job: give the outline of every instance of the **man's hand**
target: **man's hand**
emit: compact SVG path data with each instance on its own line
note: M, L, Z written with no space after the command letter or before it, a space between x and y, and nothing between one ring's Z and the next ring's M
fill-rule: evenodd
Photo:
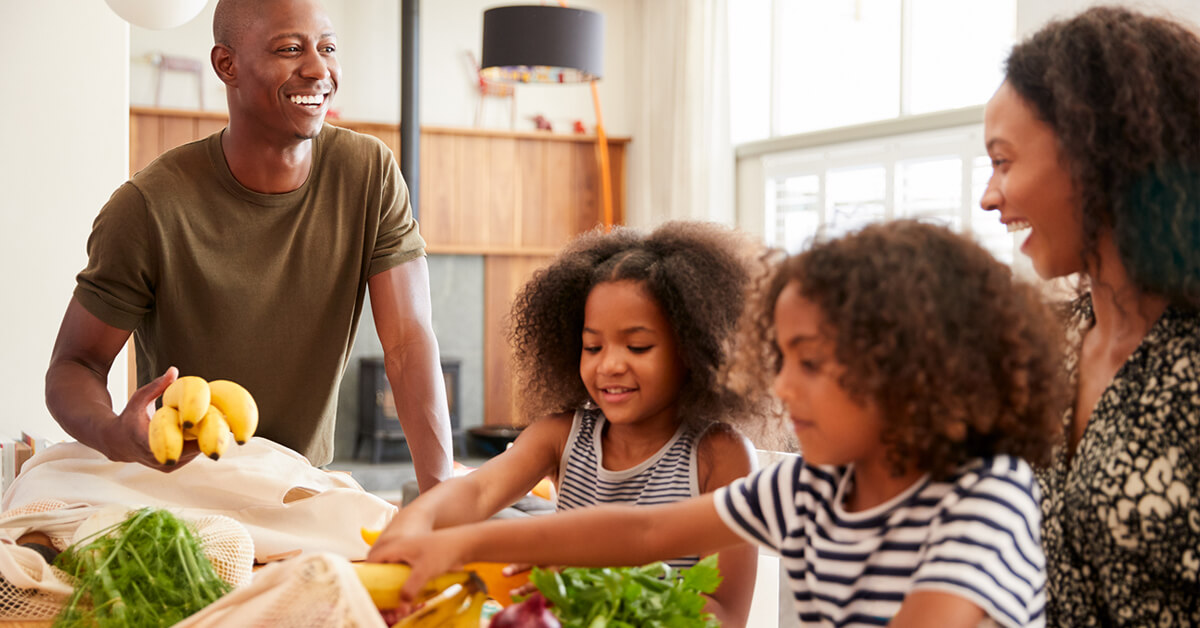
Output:
M162 375L137 390L132 394L126 407L113 421L112 428L103 432L102 437L105 444L104 452L111 460L125 462L135 462L151 468L165 472L171 472L181 467L199 454L199 449L195 441L185 441L184 448L179 461L173 465L165 465L158 462L149 448L148 428L150 419L155 411L155 402L178 377L178 370L172 366Z

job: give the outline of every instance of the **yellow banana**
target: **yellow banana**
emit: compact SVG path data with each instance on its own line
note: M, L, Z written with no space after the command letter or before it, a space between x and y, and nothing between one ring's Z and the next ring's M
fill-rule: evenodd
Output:
M442 574L430 580L423 589L424 594L443 591L452 586L457 585L467 586L471 582L476 583L471 585L473 590L482 586L482 582L476 578L472 579L473 573L466 571L455 571Z
M377 608L381 610L391 610L399 606L399 593L411 572L411 568L407 565L395 563L370 563L356 562L352 564L360 581L368 592Z
M470 593L466 587L454 587L441 593L425 602L425 604L392 626L392 628L413 628L417 627L442 628L452 628L454 620L459 614Z
M481 624L482 611L485 603L488 598L488 594L482 591L476 591L470 595L470 604L457 615L454 619L453 628L479 628Z
M198 446L202 452L214 460L219 459L227 449L230 429L220 410L210 405L207 411L194 429Z
M396 563L378 563L356 562L352 564L360 581L367 590L376 606L379 610L388 610L396 608L399 604L399 593L411 573L411 569L408 565ZM424 586L418 597L419 601L457 584L468 587L471 591L483 589L482 583L469 572L462 571L445 573L432 579Z
M206 412L210 404L210 391L209 384L203 378L196 376L185 376L177 378L163 393L163 405L175 408L179 411L179 417L182 427L189 428L199 422Z
M157 461L161 464L175 465L181 456L184 438L179 424L178 411L171 407L164 404L153 416L150 422L148 435L149 445Z
M223 414L233 434L234 438L239 445L248 441L253 435L257 427L259 417L257 405L252 396L245 388L234 382L227 380L213 380L209 385L211 396L211 403L217 407Z

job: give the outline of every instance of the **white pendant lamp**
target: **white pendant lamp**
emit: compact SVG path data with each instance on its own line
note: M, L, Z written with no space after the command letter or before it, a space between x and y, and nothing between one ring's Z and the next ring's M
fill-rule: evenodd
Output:
M207 0L105 0L109 7L119 16L130 24L149 29L170 29L181 25L196 17L207 4Z

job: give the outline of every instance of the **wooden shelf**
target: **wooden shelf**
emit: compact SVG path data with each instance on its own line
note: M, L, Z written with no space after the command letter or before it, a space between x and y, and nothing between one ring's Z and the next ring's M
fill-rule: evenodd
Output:
M421 126L421 134L428 134L486 137L530 139L546 141L559 141L596 144L598 137L593 134L572 134L541 131L512 131L500 129L448 127L436 126ZM628 143L632 140L627 137L621 137L607 136L610 145L616 144L623 145Z

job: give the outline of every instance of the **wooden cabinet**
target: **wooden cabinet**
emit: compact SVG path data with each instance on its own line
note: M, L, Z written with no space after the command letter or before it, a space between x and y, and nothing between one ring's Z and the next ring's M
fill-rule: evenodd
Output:
M423 127L421 137L421 165L420 212L422 233L433 251L515 255L552 254L573 237L601 223L602 212L596 139L591 136L556 135L545 133L523 133ZM615 223L623 223L625 191L624 163L626 139L609 139Z
M429 254L481 255L484 259L484 424L509 426L515 418L509 353L503 323L513 297L533 271L545 265L558 250L573 237L600 224L602 212L596 138L592 136L422 126L420 159L419 220ZM223 128L227 122L225 113L134 107L130 109L130 173L136 172L169 148L204 137ZM625 159L629 139L608 137L614 220L618 224L624 223L626 188ZM379 137L399 156L400 136L398 124L337 120L329 123ZM137 376L130 358L131 391Z

